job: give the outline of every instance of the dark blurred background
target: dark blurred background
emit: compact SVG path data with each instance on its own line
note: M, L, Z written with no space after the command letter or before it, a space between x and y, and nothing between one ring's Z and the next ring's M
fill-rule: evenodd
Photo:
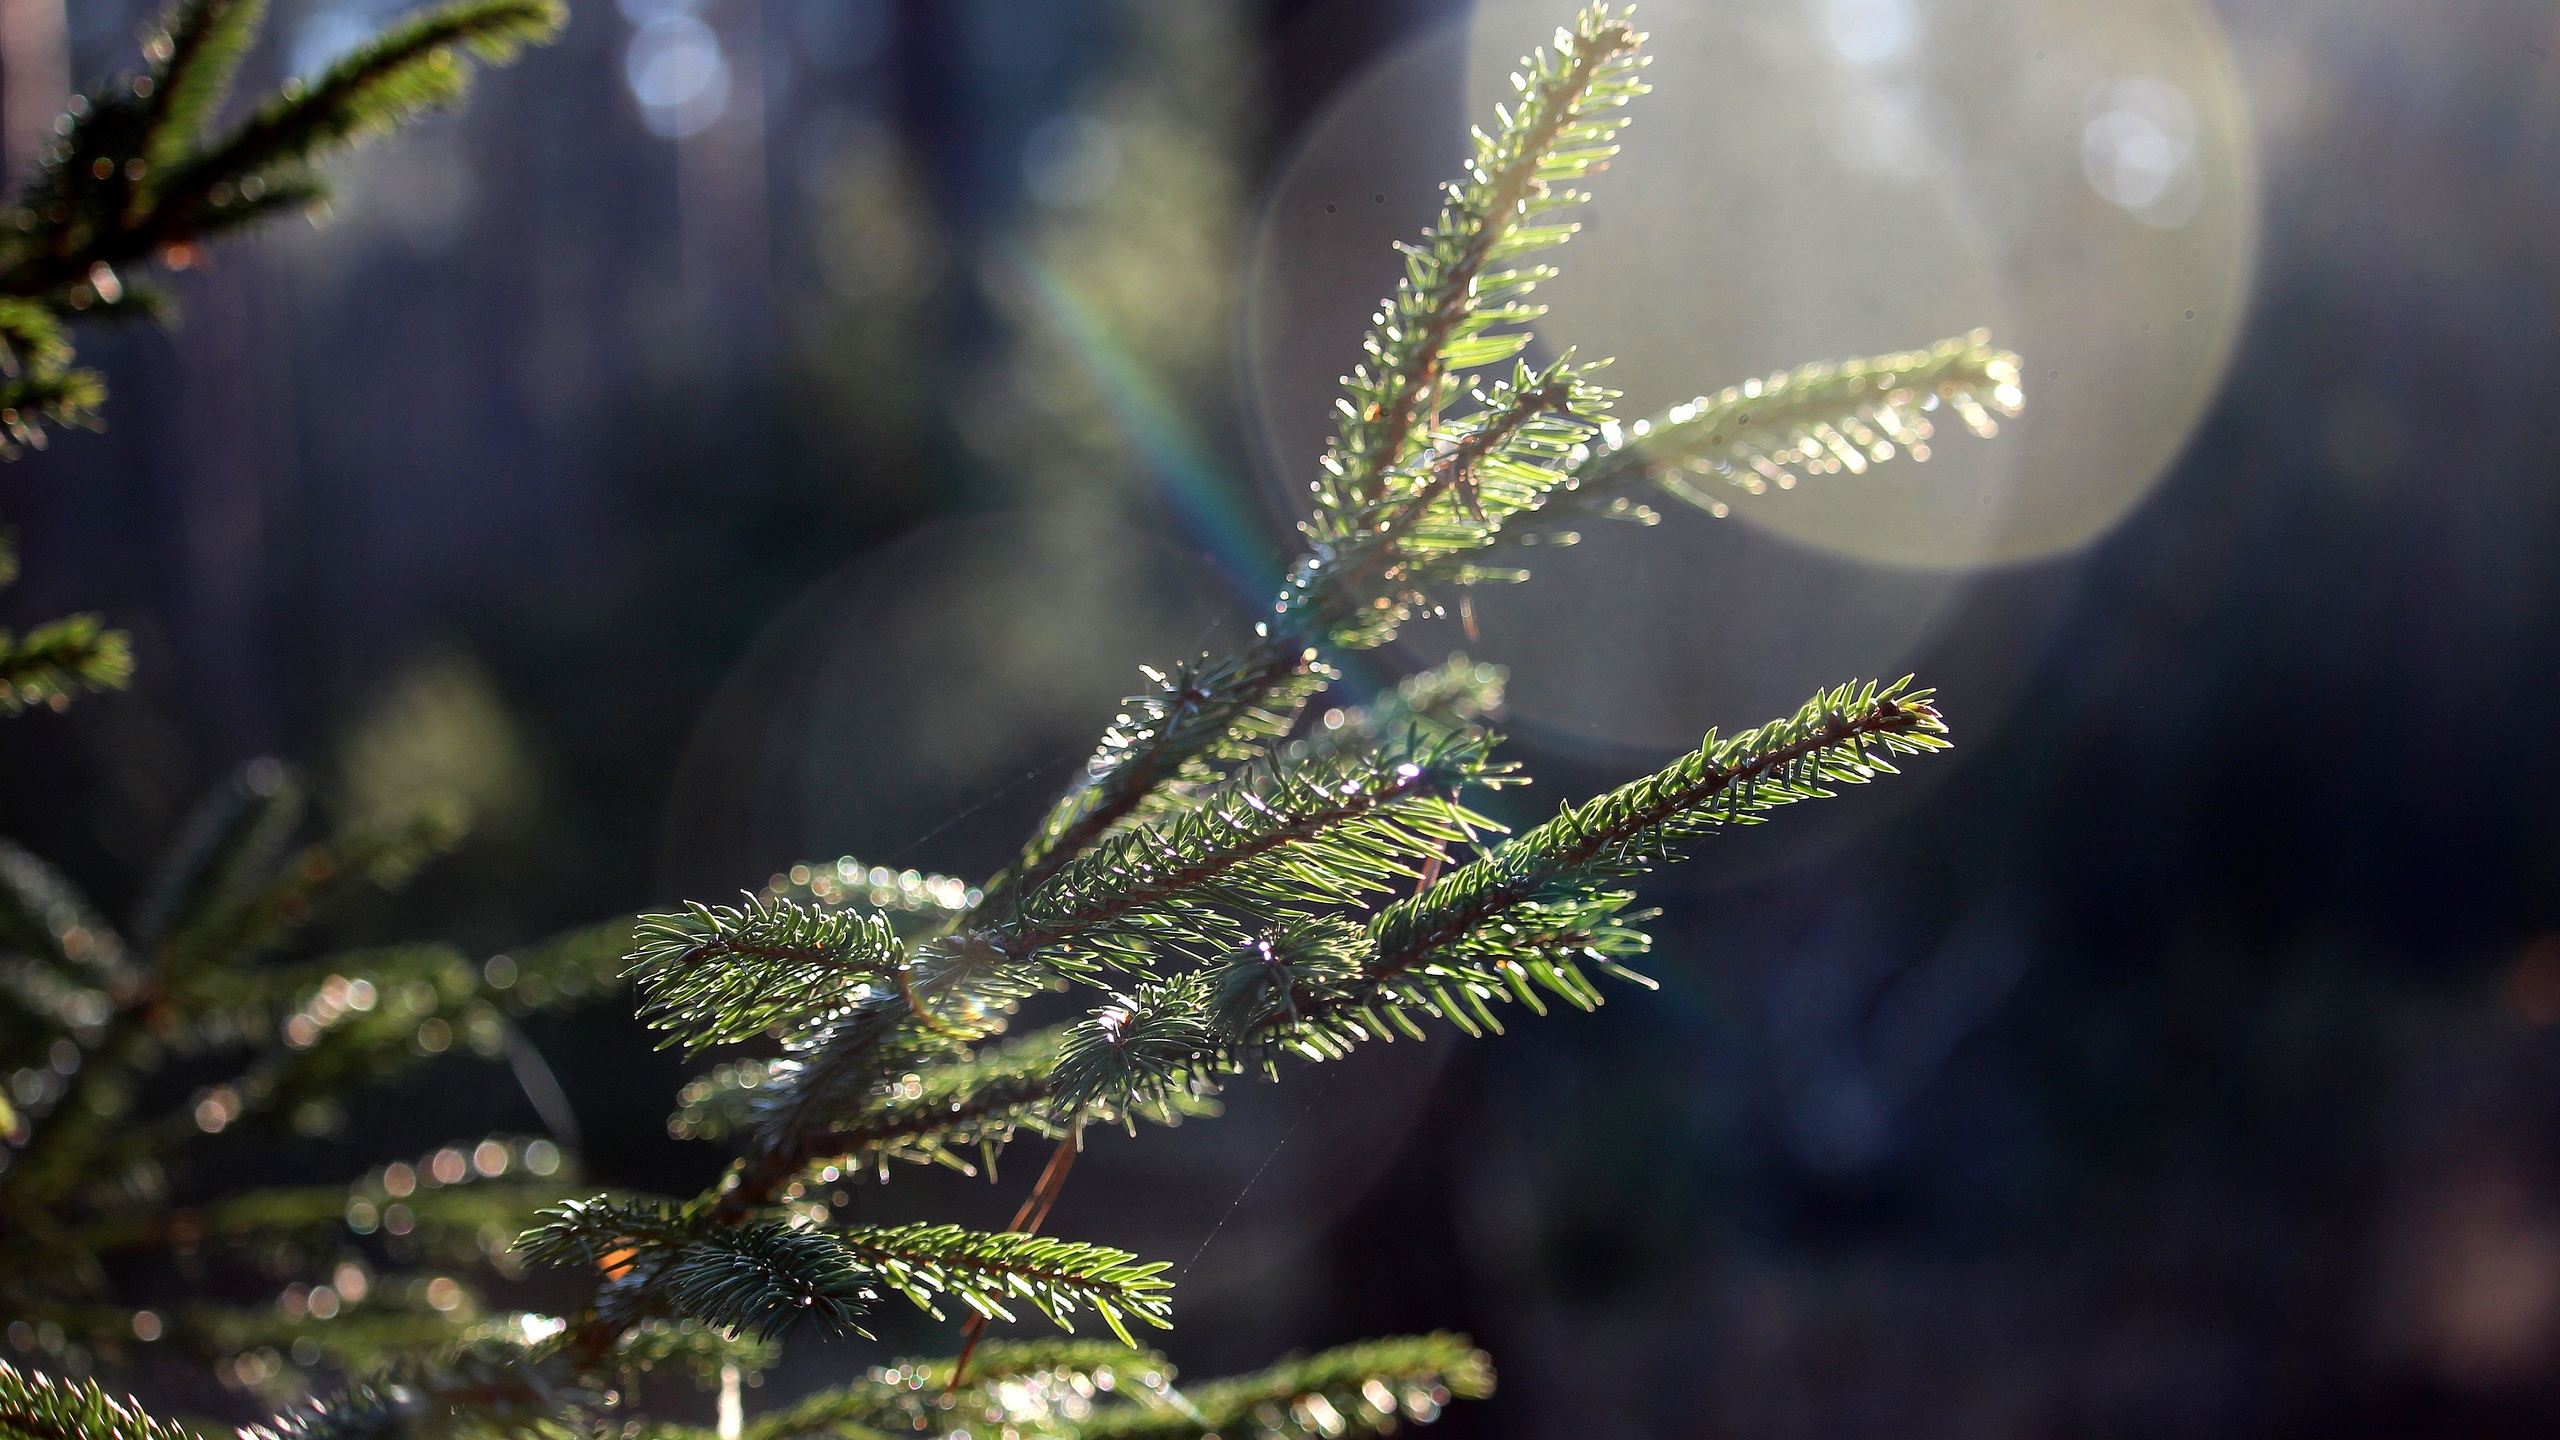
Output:
M1401 1045L1235 1095L1226 1120L1098 1143L1052 1223L1186 1269L1171 1352L1194 1376L1388 1330L1463 1328L1495 1353L1502 1391L1444 1421L1449 1436L2433 1436L2550 1433L2560 1418L2560 778L2560 476L2548 455L2560 382L2560 23L2543 3L1738 0L1647 15L1732 64L1676 104L1703 126L1620 176L1649 208L1597 211L1592 246L1632 229L1715 264L1593 299L1608 315L1718 303L1697 384L1988 324L2027 355L2030 409L2010 438L1848 484L1918 511L1881 529L1807 507L1597 539L1482 616L1356 663L1347 695L1462 646L1514 669L1528 819L1857 671L1914 670L1940 686L1960 747L1900 780L1729 838L1653 885L1661 987L1484 1041ZM726 895L803 859L987 873L1077 765L1135 670L1232 639L1281 562L1334 375L1459 149L1486 17L1457 4L1187 0L584 0L563 43L483 82L466 112L352 159L330 221L220 252L179 280L181 324L83 337L113 385L107 428L0 471L27 568L0 621L95 608L137 634L135 688L9 725L0 829L64 864L115 910L202 790L252 756L289 758L344 812L455 789L480 817L472 843L341 938L440 937L493 950L633 907ZM683 1070L610 1003L535 1026L601 1181L685 1192L721 1160L663 1127ZM393 1151L540 1120L505 1067L454 1059L366 1115L329 1179ZM374 0L281 0L267 76L313 68L397 8ZM1028 1172L998 1188L903 1174L862 1211L1003 1222ZM68 0L75 75L126 66L145 0ZM759 1405L883 1358L848 1342L797 1344ZM1988 515L2074 500L2067 523L1972 522L1907 553L1976 480ZM2097 58L2055 98L2020 80L2078 47ZM1616 253L1576 243L1559 262L1606 288ZM2125 297L2158 296L2164 349Z

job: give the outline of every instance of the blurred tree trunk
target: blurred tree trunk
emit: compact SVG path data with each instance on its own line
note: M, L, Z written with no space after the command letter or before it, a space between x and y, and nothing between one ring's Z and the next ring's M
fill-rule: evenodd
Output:
M45 144L68 99L68 60L64 0L0 0L0 159L5 159L6 175L0 175L0 187L13 185L31 168L37 151Z

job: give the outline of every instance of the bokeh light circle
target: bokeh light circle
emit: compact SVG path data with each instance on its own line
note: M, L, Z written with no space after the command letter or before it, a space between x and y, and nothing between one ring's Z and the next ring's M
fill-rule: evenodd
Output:
M2209 404L2242 322L2258 223L2254 157L2234 59L2219 23L2196 0L2123 0L2107 5L1850 0L1774 5L1736 0L1670 0L1641 7L1655 93L1637 102L1625 152L1596 185L1584 232L1564 252L1543 331L1557 343L1612 356L1629 414L1652 412L1703 390L1800 362L1910 347L1981 325L2024 357L2028 408L1995 443L1952 436L1929 466L1901 466L1730 502L1744 519L1815 548L1888 564L1956 568L2069 552L2105 533L2156 485ZM1466 60L1470 113L1489 113L1523 49L1552 34L1556 16L1544 0L1487 0L1476 9Z

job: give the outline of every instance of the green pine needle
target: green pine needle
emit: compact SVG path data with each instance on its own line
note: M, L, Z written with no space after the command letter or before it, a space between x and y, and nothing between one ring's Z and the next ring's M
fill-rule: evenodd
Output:
M1650 519L1637 500L1653 487L1721 517L1728 504L1694 482L1708 479L1754 495L1793 488L1809 474L1861 473L1900 454L1927 461L1934 430L1927 414L1945 405L1974 434L1988 438L1998 432L1993 412L2014 416L2023 405L2018 356L1991 347L1988 332L1978 330L1923 350L1811 365L1699 396L1650 421L1603 426L1599 444L1576 449L1568 482L1553 492L1509 539L1551 538L1566 522L1594 518Z
M1564 811L1371 920L1363 978L1396 1005L1411 1004L1468 1029L1472 1019L1497 1029L1482 1002L1503 992L1536 1009L1539 988L1586 1009L1597 994L1574 966L1577 955L1613 968L1615 958L1640 951L1643 941L1621 918L1624 881L1678 857L1678 849L1733 825L1757 824L1773 809L1895 772L1889 757L1946 749L1945 728L1926 690L1912 690L1907 679L1886 687L1848 685L1816 695L1793 715L1722 740L1711 731L1700 748L1652 775ZM1366 1029L1383 1034L1371 1013Z
M845 1244L827 1232L768 1221L726 1226L711 1222L703 1212L654 1201L615 1201L601 1196L554 1206L515 1242L516 1251L532 1262L597 1269L614 1278L624 1304L638 1303L640 1318L689 1319L720 1329L769 1339L805 1319L830 1332L860 1332L856 1320L878 1293Z
M152 84L145 100L140 153L149 173L167 173L198 146L205 129L227 100L239 64L253 45L265 16L266 0L182 0L164 18L158 32L144 40L144 54Z
M488 64L507 64L528 44L547 43L566 21L566 9L556 0L462 0L405 19L346 56L309 84L292 83L231 137L193 159L168 191L180 203L203 199L219 203L219 187L238 188L281 167L306 167L333 151L396 128L427 112L457 103L469 85L466 54Z
M128 638L123 632L106 629L99 615L79 614L40 625L18 638L0 628L0 715L16 715L37 706L61 710L80 693L124 688L133 670Z
M1126 1114L1190 1088L1214 1062L1221 1040L1211 1021L1207 978L1195 972L1166 980L1141 983L1128 995L1118 995L1067 1031L1048 1081L1053 1115L1075 1116L1098 1104Z
M1133 1255L1108 1247L1031 1234L971 1231L954 1226L921 1224L846 1230L840 1237L847 1253L891 1288L940 1318L935 1298L946 1293L980 1314L1005 1321L1015 1318L1006 1301L1028 1305L1063 1329L1072 1329L1076 1311L1091 1308L1124 1344L1133 1344L1123 1317L1133 1316L1159 1328L1169 1328L1171 1282L1162 1278L1164 1263L1140 1263Z
M823 1231L762 1223L705 1233L684 1246L650 1272L656 1297L677 1316L748 1335L769 1338L805 1319L830 1333L861 1332L856 1319L877 1295L845 1244Z
M745 1041L780 1026L803 1034L861 1003L903 965L904 950L888 920L876 911L809 907L787 899L749 896L742 907L691 905L682 913L642 916L627 973L641 993L640 1018L664 1034L661 1045L681 1045L689 1053L711 1046Z
M1346 380L1340 428L1318 483L1319 514L1355 514L1387 495L1390 474L1428 446L1431 427L1466 369L1512 358L1528 341L1527 331L1498 329L1541 313L1522 299L1550 272L1512 262L1567 238L1575 227L1549 218L1583 198L1569 187L1614 156L1619 109L1646 89L1637 77L1641 37L1623 17L1596 7L1583 13L1571 31L1558 31L1555 52L1536 51L1513 78L1517 101L1493 132L1477 131L1470 164L1419 243L1405 245L1406 274L1382 307L1364 346L1366 357Z
M1436 859L1449 844L1465 843L1501 827L1456 802L1459 791L1503 784L1513 767L1491 759L1486 736L1408 733L1365 753L1317 761L1256 763L1208 790L1162 825L1112 835L1054 874L989 925L984 933L1009 956L1078 975L1091 973L1083 959L1140 970L1159 949L1223 948L1235 938L1228 912L1256 913L1278 904L1358 904Z
M23 1372L0 1360L0 1440L199 1440L193 1430L149 1416L129 1399L117 1400L91 1381Z
M1009 1302L1025 1304L1067 1329L1079 1310L1090 1309L1126 1341L1125 1316L1165 1326L1170 1283L1159 1278L1164 1267L1107 1247L1032 1235L971 1231L945 1224L831 1230L770 1220L723 1226L709 1209L679 1209L661 1202L616 1202L601 1197L554 1206L516 1245L532 1261L597 1267L617 1277L617 1292L659 1318L680 1319L767 1338L806 1318L829 1330L857 1330L856 1319L881 1289L896 1291L938 1317L937 1298L948 1294L980 1314L1010 1320Z
M988 896L1032 888L1103 836L1111 834L1152 798L1173 787L1214 778L1213 764L1242 762L1258 756L1269 742L1286 733L1306 701L1334 676L1309 649L1265 643L1236 659L1215 662L1206 657L1168 672L1143 670L1152 687L1123 701L1124 708L1088 762L1086 778L1059 801L1031 839L1016 866L987 885Z

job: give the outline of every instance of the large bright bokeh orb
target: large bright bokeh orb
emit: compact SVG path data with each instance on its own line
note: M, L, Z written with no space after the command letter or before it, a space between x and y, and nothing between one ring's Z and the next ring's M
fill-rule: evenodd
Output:
M2219 23L2193 0L2110 0L2104 4L1907 0L1648 0L1639 10L1655 92L1634 103L1624 154L1594 183L1582 233L1559 255L1563 276L1542 289L1545 338L1610 357L1628 415L1650 413L1706 390L1797 363L1914 347L1982 325L2023 357L2028 408L1993 442L1976 441L1943 424L1935 459L1728 501L1743 519L1823 551L1889 564L1955 569L2070 552L2108 531L2156 485L2209 404L2243 319L2257 223L2253 154L2234 62ZM1467 35L1467 112L1481 116L1512 97L1507 78L1528 46L1550 41L1559 15L1552 0L1482 0Z

